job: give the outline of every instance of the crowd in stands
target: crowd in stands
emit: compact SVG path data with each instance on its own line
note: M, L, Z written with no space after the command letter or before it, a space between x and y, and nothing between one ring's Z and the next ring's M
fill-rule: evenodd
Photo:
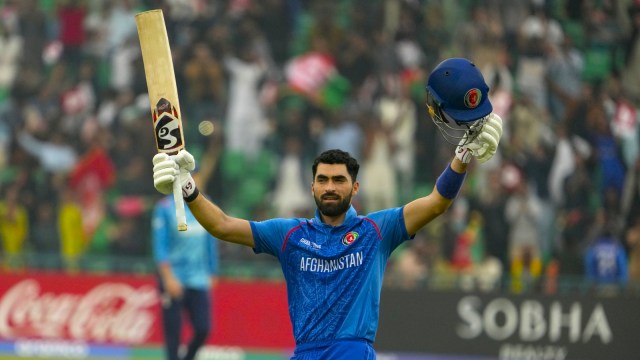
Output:
M558 279L573 278L624 286L640 282L640 138L638 131L640 96L640 1L634 0L218 0L4 0L0 2L0 227L2 267L8 271L40 266L82 271L85 257L150 258L149 211L159 195L152 186L151 159L156 150L134 15L143 10L163 8L172 50L185 127L185 142L200 164L207 195L233 215L256 220L276 216L312 217L315 206L310 195L311 161L322 149L345 149L361 161L361 192L354 201L361 213L399 205L430 192L437 176L451 159L455 146L444 142L426 114L424 84L429 71L446 57L467 57L476 63L489 84L494 111L504 119L505 132L497 155L484 165L472 164L462 191L447 214L428 226L392 257L387 272L390 286L415 287L430 279L454 277L463 287L490 290L505 283L515 292L534 286L543 291L558 292ZM221 244L222 260L262 261L247 249Z

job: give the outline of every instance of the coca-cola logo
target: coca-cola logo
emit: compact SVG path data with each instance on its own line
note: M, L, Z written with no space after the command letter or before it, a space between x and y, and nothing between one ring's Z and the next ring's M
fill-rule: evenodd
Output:
M100 284L82 294L42 292L40 284L35 279L26 279L9 288L0 299L0 338L10 339L39 337L44 338L59 338L102 343L137 344L142 343L151 336L155 319L154 308L158 301L157 291L152 285L146 285L136 288L126 283L108 282Z

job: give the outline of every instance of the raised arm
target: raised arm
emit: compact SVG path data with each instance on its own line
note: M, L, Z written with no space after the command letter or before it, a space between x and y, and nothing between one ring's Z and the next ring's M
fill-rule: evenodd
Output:
M416 199L405 205L404 212L405 225L409 234L414 234L431 221L446 211L453 202L455 195L448 197L443 196L438 190L438 185L436 185L431 193L423 197ZM449 168L440 176L439 181L443 181L443 176L449 175L453 179L444 179L449 182L448 186L457 194L466 173L467 164L462 163L459 159L454 158L451 163ZM441 191L446 193L445 189Z
M179 181L181 185L184 199L198 222L212 235L221 240L251 247L255 245L250 224L248 220L241 219L230 216L223 212L221 208L216 205L199 192L191 173L195 168L195 161L192 155L185 150L181 150L177 155L172 156L162 153L156 154L153 159L154 169L154 187L163 194L171 194L173 181Z

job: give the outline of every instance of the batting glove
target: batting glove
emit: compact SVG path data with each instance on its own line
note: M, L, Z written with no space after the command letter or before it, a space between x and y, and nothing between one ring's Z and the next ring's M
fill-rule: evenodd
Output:
M483 124L477 124L472 126L463 137L456 149L456 157L465 164L470 162L472 157L476 157L482 164L493 157L497 150L498 144L502 135L502 120L499 115L492 113L488 117L487 121Z
M192 195L196 189L196 184L192 177L190 172L195 169L195 161L193 156L185 150L180 150L177 155L171 156L165 153L158 153L153 158L153 171L154 187L161 193L167 195L172 193L173 181L179 181L182 189L182 195L186 198Z

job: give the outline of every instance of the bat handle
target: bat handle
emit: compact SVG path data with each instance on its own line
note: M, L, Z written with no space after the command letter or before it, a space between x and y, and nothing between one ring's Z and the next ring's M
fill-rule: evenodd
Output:
M184 205L184 200L182 195L182 191L180 182L176 179L173 183L173 193L175 205L177 225L178 231L186 231L187 229L186 217Z

